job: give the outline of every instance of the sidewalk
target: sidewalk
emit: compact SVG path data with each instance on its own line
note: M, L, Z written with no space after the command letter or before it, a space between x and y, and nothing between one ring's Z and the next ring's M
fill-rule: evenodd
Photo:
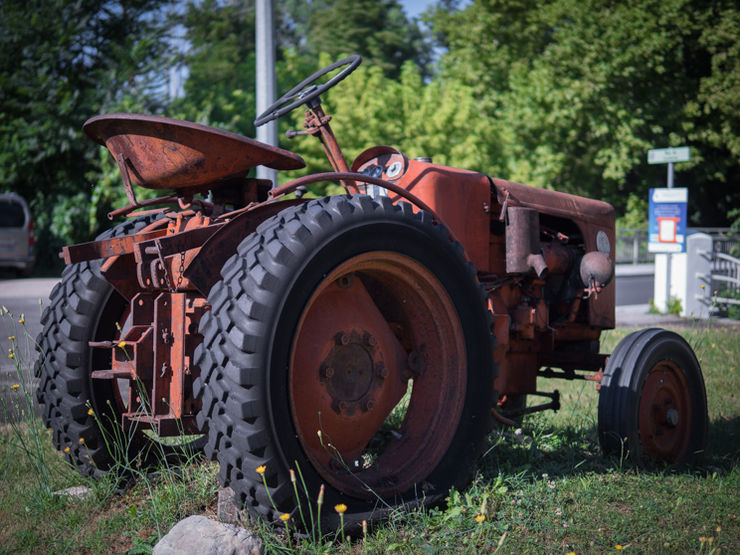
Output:
M740 321L723 318L712 318L704 320L685 318L671 314L658 314L649 312L650 308L650 304L641 304L639 305L633 305L617 306L615 310L616 322L616 327L642 328L655 326L660 327L683 326L719 326L737 329L740 333Z

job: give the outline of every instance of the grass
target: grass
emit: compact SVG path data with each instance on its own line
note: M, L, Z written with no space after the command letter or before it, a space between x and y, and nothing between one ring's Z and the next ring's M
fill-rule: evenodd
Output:
M563 408L557 413L541 413L525 417L522 435L505 428L493 431L472 484L462 492L451 492L446 506L426 510L394 511L387 520L350 544L345 541L288 539L282 529L254 526L270 552L297 549L310 552L367 553L521 552L578 553L626 551L641 552L740 552L740 437L740 328L695 327L676 329L694 346L706 380L710 419L708 451L701 467L674 469L659 467L639 470L618 459L606 459L600 455L596 430L597 390L592 382L541 381L540 389L559 389ZM214 464L197 459L177 472L142 475L135 486L121 493L111 480L94 481L82 478L65 463L32 415L0 425L0 552L146 552L173 523L191 514L215 515L217 489ZM94 493L86 500L54 496L50 492L73 485L87 485ZM607 332L601 351L608 353L629 330ZM22 388L0 392L6 398L18 397L15 415L25 412ZM45 477L39 478L38 463L29 464L29 456L45 460ZM38 453L24 451L23 445L33 445L40 433Z

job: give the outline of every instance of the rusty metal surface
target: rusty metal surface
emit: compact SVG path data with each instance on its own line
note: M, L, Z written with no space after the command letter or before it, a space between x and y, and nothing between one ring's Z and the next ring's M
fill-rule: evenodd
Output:
M320 141L326 155L334 171L341 173L349 172L349 167L333 132L330 125L331 116L325 114L320 104L317 104L305 112L305 121L304 126L309 134L316 136ZM355 194L359 192L356 182L343 180L342 184L347 192L351 194Z
M544 258L541 253L539 215L537 211L531 208L510 206L507 210L506 239L506 273L528 273L532 271L540 278L545 276L548 269Z
M352 181L358 183L368 183L380 186L387 189L415 205L417 207L429 213L437 222L441 222L434 210L420 199L400 186L382 179L372 177L357 173L347 172L323 172L325 173L314 174L298 178L272 190L271 193L272 198L277 199L285 195L293 192L299 187L318 182L327 181Z
M398 182L398 186L403 188L427 205L430 211L450 230L452 234L462 245L468 258L479 271L490 271L489 250L491 189L489 178L480 173L457 169L411 159L408 164L408 168Z
M560 192L538 188L500 179L494 178L493 182L498 202L502 205L507 196L507 206L523 206L533 208L542 213L568 218L577 221L587 221L591 223L604 225L609 219L614 217L614 208L609 204L605 202Z
M152 427L163 436L178 435L184 431L195 431L194 417L199 407L192 394L192 381L197 375L197 368L192 364L193 352L199 341L195 339L198 322L207 308L206 300L191 293L177 292L139 292L131 301L128 313L131 325L126 328L121 337L113 341L91 342L90 347L112 350L112 365L110 369L96 370L91 374L92 379L129 380L128 395L122 412L123 424L127 427L132 423L142 423Z
M229 132L194 123L164 117L132 114L110 114L93 117L84 124L83 129L90 138L102 145L106 146L115 157L122 155L128 175L134 184L151 189L190 189L207 187L214 182L223 181L238 177L245 177L250 168L262 165L281 170L302 168L306 165L301 157L288 151L275 147Z
M105 258L134 253L134 243L161 237L166 234L166 230L158 230L149 232L141 232L134 235L130 235L95 241L62 247L62 256L66 264L71 264L94 259Z
M691 394L685 376L675 362L665 359L654 366L647 375L641 392L638 411L638 426L640 441L645 454L655 460L677 461L685 453L691 438L691 427L695 421L692 412Z

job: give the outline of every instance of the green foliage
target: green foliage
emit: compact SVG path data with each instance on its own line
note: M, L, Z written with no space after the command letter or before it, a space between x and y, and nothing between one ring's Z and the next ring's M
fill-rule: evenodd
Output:
M378 66L360 66L351 77L324 94L324 109L333 116L332 127L349 163L361 152L372 145L383 144L394 146L410 157L431 156L436 163L497 174L504 168L497 164L499 143L487 127L488 123L477 117L478 106L469 89L454 78L434 80L425 84L420 68L411 62L405 62L398 81L388 78ZM307 163L306 173L327 171L328 163L320 145L313 137L303 136L284 146L302 154ZM293 128L302 126L303 110L295 110L291 116ZM321 63L328 63L329 57L325 55L320 59Z
M682 307L680 299L676 297L671 296L668 303L667 308L667 313L674 315L680 315L682 311Z
M364 55L364 66L323 98L338 138L349 160L368 147L385 142L412 156L431 156L435 161L522 182L607 200L616 206L621 226L639 224L647 189L665 183L665 167L647 165L645 151L651 147L691 145L692 162L676 165L676 185L690 187L691 224L717 226L731 223L740 200L740 122L740 10L729 0L706 3L693 0L651 0L635 3L616 3L605 0L440 1L423 16L428 29L406 16L398 0L284 0L276 10L278 91L285 91L323 65L353 52ZM81 134L80 126L89 116L108 111L161 113L254 136L254 2L206 0L175 9L169 0L112 1L104 0L25 2L10 0L0 3L0 99L0 189L18 191L29 200L36 219L41 265L57 263L56 252L62 244L85 240L108 224L104 214L124 202L117 167ZM329 168L316 139L305 137L281 144L304 155L310 172ZM168 101L166 84L169 67L187 66L184 97ZM302 109L280 123L282 129L302 127ZM180 57L174 36L184 29L184 51ZM339 190L331 186L315 188L317 193ZM280 177L281 182L301 174L293 171ZM443 53L436 67L429 61Z
M81 124L91 116L115 108L127 100L145 110L153 110L160 106L162 82L156 69L167 60L164 46L167 35L163 30L164 10L169 2L157 0L130 2L56 0L36 1L7 0L0 3L0 49L3 53L0 63L0 189L18 192L28 200L36 221L41 266L58 264L55 251L59 245L89 239L90 230L97 226L86 221L87 205L91 197L91 180L98 168L97 147L82 135Z
M626 206L623 214L618 217L616 224L617 228L639 228L648 226L648 200L646 196L641 196L635 193L630 193L627 198Z
M183 21L190 47L184 58L189 74L185 87L185 97L175 102L167 111L186 119L223 127L248 136L254 136L253 118L255 101L255 57L254 52L255 30L255 11L253 2L240 2L222 3L215 0L207 0L201 3L189 3Z
M415 22L409 22L400 3L396 0L326 0L326 8L314 10L309 17L306 41L314 53L327 53L333 59L338 59L346 53L362 55L369 63L382 69L384 74L392 78L397 78L404 62L410 60L416 63L420 68L425 68L429 62L429 48L419 27Z
M740 202L737 189L738 157L731 155L737 136L737 32L738 9L728 3L721 9L682 0L655 0L637 3L616 3L604 1L473 1L465 10L454 12L439 11L432 21L449 46L449 52L444 58L444 73L456 76L474 91L488 120L497 122L504 131L503 144L508 177L532 184L609 200L622 212L629 194L645 195L648 188L664 181L664 166L647 166L645 151L651 147L692 144L692 163L677 166L677 186L688 185L694 208L693 221L720 225L728 207Z

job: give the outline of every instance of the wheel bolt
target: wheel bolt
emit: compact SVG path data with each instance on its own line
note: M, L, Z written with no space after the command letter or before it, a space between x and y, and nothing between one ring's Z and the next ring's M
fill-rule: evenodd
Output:
M350 342L350 338L348 334L344 333L340 333L339 335L338 333L338 343L342 345L346 345Z
M365 338L364 336L365 341L369 346L373 347L377 345L377 339L372 335L368 333L369 334L365 334Z
M364 411L370 411L374 408L375 404L373 399L368 399L364 402L363 407Z
M669 426L674 427L678 426L679 420L679 414L676 409L670 408L666 413L666 422Z
M378 377L383 378L387 377L388 373L388 371L383 362L378 362L375 367L376 374Z

